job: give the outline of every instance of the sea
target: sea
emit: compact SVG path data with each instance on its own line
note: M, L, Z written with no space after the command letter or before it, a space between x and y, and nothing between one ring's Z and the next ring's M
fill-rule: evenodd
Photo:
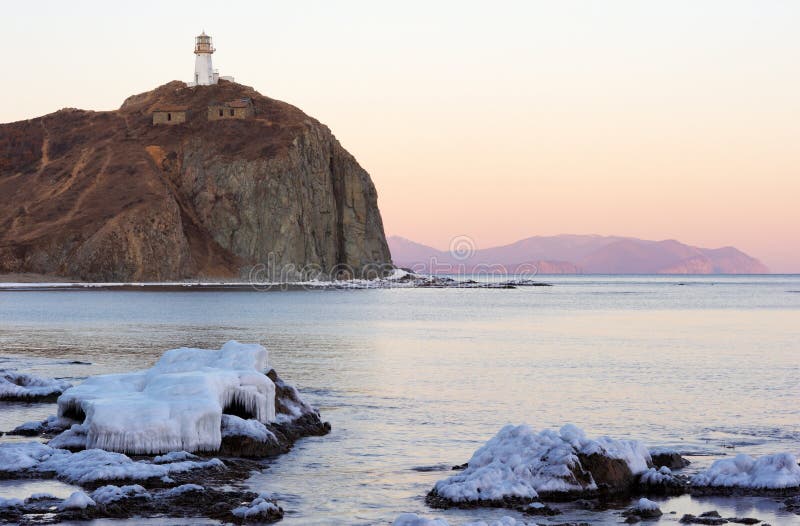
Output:
M253 489L272 493L287 512L282 525L388 525L403 511L447 520L451 526L508 516L530 521L514 511L493 509L433 510L425 505L425 494L506 424L526 423L536 429L557 428L572 422L589 435L639 439L649 446L674 447L692 461L691 470L709 466L714 459L745 453L753 456L787 451L800 456L800 275L764 276L537 276L549 287L487 288L394 288L359 290L148 290L68 289L16 290L0 287L0 367L78 382L91 375L149 368L164 350L185 346L217 349L228 340L262 343L269 351L271 364L285 380L295 385L333 427L329 436L301 439L289 453L270 462L246 482ZM676 524L682 514L718 510L722 516L753 516L775 525L800 524L800 516L781 510L781 498L705 498L685 497L656 499L665 515L654 524ZM0 431L56 413L54 404L0 403ZM58 481L0 481L0 497L22 497L39 490L67 497L75 488ZM610 524L623 522L617 511L591 512L565 503L565 514L551 520ZM91 524L184 524L192 521L163 519L127 521L96 521ZM214 524L199 518L192 524Z

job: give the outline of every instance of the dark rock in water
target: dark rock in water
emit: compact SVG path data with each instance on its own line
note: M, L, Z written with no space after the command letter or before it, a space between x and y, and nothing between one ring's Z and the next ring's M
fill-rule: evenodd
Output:
M523 507L519 510L528 515L539 516L553 516L561 514L561 510L552 507L546 504L539 502L533 502Z
M573 471L577 479L587 482L593 478L601 492L622 493L630 491L634 483L634 476L625 460L593 453L589 455L577 454L581 465L576 465Z
M706 512L698 516L690 514L686 514L678 521L683 524L719 525L727 523L726 519L720 517L718 513L715 511L713 512Z
M463 470L467 468L468 467L468 463L463 463L463 464L451 466L451 470L456 471Z
M800 495L797 495L784 500L783 504L783 509L800 515Z
M678 453L674 451L660 451L658 452L651 452L651 457L653 465L657 468L664 467L671 469L681 469L691 464L691 462L683 457Z
M740 524L751 525L757 524L762 522L760 519L747 517L741 518L737 517L729 518L725 519L730 523Z

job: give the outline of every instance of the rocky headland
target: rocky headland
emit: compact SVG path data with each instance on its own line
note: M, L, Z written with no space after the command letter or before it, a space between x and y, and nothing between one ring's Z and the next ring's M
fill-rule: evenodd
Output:
M300 278L304 270L358 275L365 266L391 264L374 186L368 174L324 125L289 104L264 96L247 86L221 80L218 85L190 87L176 80L148 92L129 97L117 111L66 109L33 119L0 125L0 273L30 273L89 281L156 281L247 276L257 265L263 275L285 280ZM253 114L241 119L209 119L209 107L222 102L249 100ZM153 113L160 109L173 109L187 119L177 124L154 124Z

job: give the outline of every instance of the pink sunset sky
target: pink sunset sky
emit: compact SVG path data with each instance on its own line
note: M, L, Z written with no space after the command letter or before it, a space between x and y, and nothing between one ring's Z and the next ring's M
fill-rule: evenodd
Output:
M608 234L680 241L706 247L733 245L760 259L775 272L800 272L800 40L797 36L800 3L789 1L697 1L643 2L622 0L605 2L402 2L341 1L257 2L226 10L213 2L170 3L140 2L130 9L102 1L14 3L4 6L0 27L7 45L0 122L24 119L71 106L99 110L117 108L129 94L146 91L173 79L190 80L194 65L193 38L203 29L215 38L215 67L267 95L293 103L326 124L370 173L378 189L386 232L445 249L454 235L471 235L481 249L535 235Z

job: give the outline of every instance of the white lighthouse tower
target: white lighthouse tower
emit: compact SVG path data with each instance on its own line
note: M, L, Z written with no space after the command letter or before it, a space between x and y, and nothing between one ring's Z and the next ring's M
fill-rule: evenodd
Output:
M212 44L212 37L203 33L195 38L195 48L194 52L196 56L194 78L193 85L210 85L217 84L218 78L218 73L214 71L212 64L212 55L215 50Z

